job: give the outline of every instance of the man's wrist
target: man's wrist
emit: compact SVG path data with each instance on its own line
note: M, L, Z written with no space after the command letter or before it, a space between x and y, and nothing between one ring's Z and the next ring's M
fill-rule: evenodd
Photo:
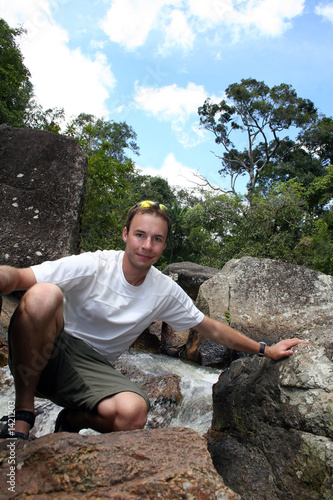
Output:
M266 353L265 354L266 348L266 343L261 341L260 343L259 341L259 347L260 345L259 349L258 356L263 357Z

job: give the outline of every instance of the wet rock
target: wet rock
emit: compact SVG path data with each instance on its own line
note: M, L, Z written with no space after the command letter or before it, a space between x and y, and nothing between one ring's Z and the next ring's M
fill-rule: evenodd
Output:
M184 352L189 335L189 330L181 331L176 331L169 325L163 322L162 326L161 343L161 353L174 357L183 357Z

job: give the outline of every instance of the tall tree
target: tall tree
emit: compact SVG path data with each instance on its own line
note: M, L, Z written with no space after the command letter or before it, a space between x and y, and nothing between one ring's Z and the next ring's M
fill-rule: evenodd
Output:
M249 175L248 196L250 200L260 174L278 153L283 135L292 127L305 128L317 119L317 111L310 100L299 98L293 88L286 84L270 87L264 83L251 78L241 80L241 83L231 84L226 90L226 100L222 100L219 104L215 104L208 98L198 110L201 125L215 135L215 143L223 145L224 151L223 156L218 156L223 164L219 172L223 176L230 176L230 191L236 194L236 182L239 176ZM246 137L245 141L246 145L242 150L236 147L234 141L244 142L242 134Z
M24 29L11 29L3 19L0 19L0 123L5 123L17 127L23 127L25 110L32 95L32 85L30 81L30 73L24 64L22 54L17 44L15 39L23 33Z

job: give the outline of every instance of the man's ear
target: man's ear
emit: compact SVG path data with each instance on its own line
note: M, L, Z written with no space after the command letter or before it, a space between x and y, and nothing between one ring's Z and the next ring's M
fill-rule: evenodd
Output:
M126 225L123 230L122 237L124 242L127 242L127 234L128 236Z

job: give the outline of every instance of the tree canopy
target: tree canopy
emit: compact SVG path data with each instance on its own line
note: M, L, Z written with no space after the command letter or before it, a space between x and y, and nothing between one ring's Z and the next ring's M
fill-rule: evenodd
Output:
M226 98L218 104L212 103L209 97L198 110L201 126L215 134L215 142L222 145L224 150L222 156L218 155L223 166L219 171L220 175L230 177L230 192L236 194L236 182L239 176L248 175L248 198L251 203L251 198L260 176L281 151L283 145L285 145L286 132L292 127L303 130L316 122L318 114L314 105L310 100L298 97L296 92L290 85L280 84L271 88L263 82L250 78L228 86L225 92ZM236 141L247 146L240 148L235 145Z
M24 117L25 111L32 94L32 85L30 81L30 73L24 64L21 52L16 42L16 38L24 33L24 29L11 29L3 19L0 19L0 124L5 123L16 127L20 127L24 126Z

